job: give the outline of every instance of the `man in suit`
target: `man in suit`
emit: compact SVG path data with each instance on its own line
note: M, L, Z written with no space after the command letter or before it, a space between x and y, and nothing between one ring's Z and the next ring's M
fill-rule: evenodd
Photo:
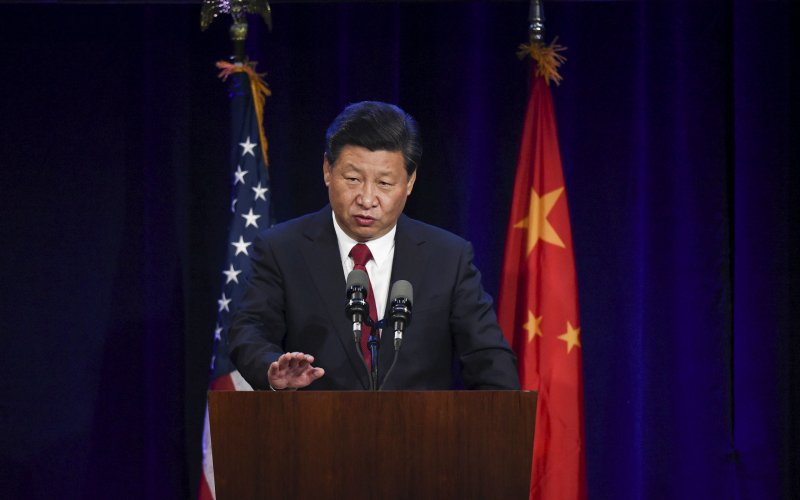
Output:
M411 282L414 293L413 310L395 366L386 378L395 354L392 333L381 336L377 385L388 390L445 390L453 387L455 366L466 389L519 389L515 359L498 326L490 297L483 290L470 243L457 236L402 215L407 198L412 192L422 151L415 121L397 106L376 102L363 102L349 105L328 128L322 173L331 203L317 212L272 227L254 244L253 273L240 306L233 319L230 335L230 356L242 375L256 389L365 390L370 388L369 371L363 358L370 357L354 343L352 321L345 316L346 276L357 264L366 267L378 320L386 309L390 284L402 279Z

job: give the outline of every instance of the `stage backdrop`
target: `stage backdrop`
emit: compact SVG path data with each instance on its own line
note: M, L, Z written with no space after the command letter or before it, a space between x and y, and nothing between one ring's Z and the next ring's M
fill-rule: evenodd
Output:
M797 4L786 2L553 2L546 4L548 35L568 47L563 84L553 89L574 234L579 285L585 384L588 484L592 498L790 498L799 490L798 467L798 344L791 312L798 310L798 196ZM0 4L0 47L4 56L0 81L0 197L2 224L2 390L0 394L0 491L9 498L179 498L193 495L199 472L201 427L229 210L228 105L225 85L216 80L214 62L229 55L226 19L199 33L199 4L50 4ZM321 173L324 129L345 103L378 98L398 103L419 120L426 150L407 213L470 238L489 293L496 294L527 86L527 64L515 59L516 46L526 39L527 2L273 3L274 33L253 22L249 50L274 92L266 107L275 216L279 221L319 208L326 200Z

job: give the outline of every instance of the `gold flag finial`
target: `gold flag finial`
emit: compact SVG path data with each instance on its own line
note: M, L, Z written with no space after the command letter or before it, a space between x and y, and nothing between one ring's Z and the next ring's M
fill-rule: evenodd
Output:
M272 30L271 8L267 0L203 0L201 11L201 30L206 30L213 20L221 14L230 14L233 20L230 30L231 38L234 44L234 60L238 62L244 62L244 43L247 37L248 28L246 15L249 13L258 14L262 17L269 30Z

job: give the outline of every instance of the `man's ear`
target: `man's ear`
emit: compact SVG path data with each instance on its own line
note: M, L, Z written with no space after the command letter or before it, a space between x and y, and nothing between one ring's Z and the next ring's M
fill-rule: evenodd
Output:
M326 154L323 154L323 177L326 188L330 185L332 173L331 171L332 167L329 162Z
M407 196L411 195L415 183L416 177L416 169L409 177L408 181L407 182Z

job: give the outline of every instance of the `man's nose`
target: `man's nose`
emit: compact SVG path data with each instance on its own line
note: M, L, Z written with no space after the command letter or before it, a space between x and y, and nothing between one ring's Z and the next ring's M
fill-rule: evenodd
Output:
M371 207L375 205L376 199L376 193L374 185L368 182L364 183L360 195L360 204L367 207Z

